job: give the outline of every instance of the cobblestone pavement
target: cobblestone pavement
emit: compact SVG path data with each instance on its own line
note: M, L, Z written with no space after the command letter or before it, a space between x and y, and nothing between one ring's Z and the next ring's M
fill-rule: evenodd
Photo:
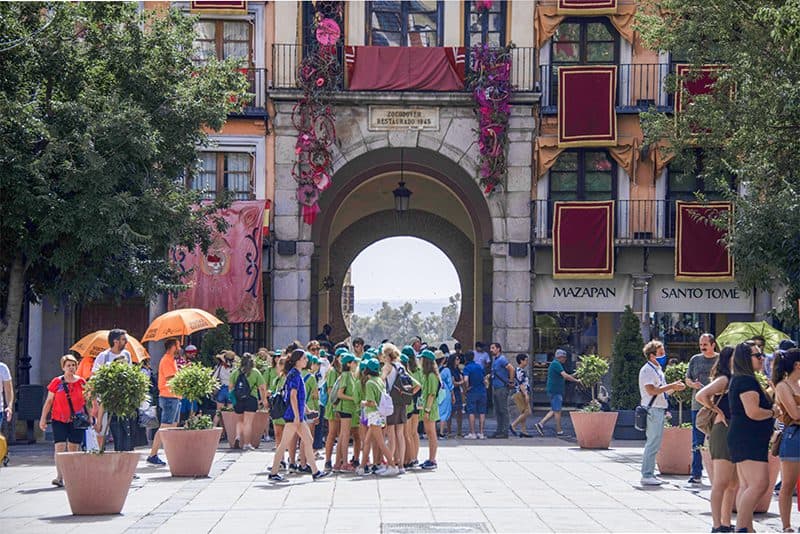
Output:
M265 477L273 456L270 443L255 451L242 453L219 448L209 479L170 478L167 468L152 467L141 461L122 514L114 516L72 517L64 490L50 486L54 473L49 446L12 446L10 467L0 469L0 529L3 533L80 532L87 526L99 534L118 532L221 532L276 532L394 532L710 532L709 485L691 488L685 484L686 477L663 477L671 482L659 488L639 487L640 442L615 442L608 451L581 450L568 440L545 438L474 441L449 440L440 443L438 470L430 472L415 470L399 477L385 478L338 475L313 483L310 476L290 476L290 484L272 485ZM769 513L757 515L757 531L781 531L775 499ZM793 524L800 525L800 513L794 511Z

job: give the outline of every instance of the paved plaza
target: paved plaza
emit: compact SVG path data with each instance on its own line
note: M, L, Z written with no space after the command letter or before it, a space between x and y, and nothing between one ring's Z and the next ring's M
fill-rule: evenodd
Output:
M707 478L699 488L687 488L686 477L665 477L671 483L659 488L643 488L638 485L641 442L614 442L610 450L598 451L581 450L569 440L550 438L512 438L507 441L443 441L439 449L439 470L430 472L415 470L399 477L385 478L338 475L313 483L310 476L289 475L289 484L269 484L265 474L273 456L270 443L253 452L228 451L225 444L218 450L210 479L171 479L167 468L156 468L141 462L121 516L71 517L65 491L49 485L54 473L48 449L41 445L12 447L12 463L0 472L0 522L2 533L85 532L85 526L100 534L119 532L197 533L266 532L398 532L710 532L709 490ZM775 500L769 513L756 515L757 531L781 531ZM800 524L800 513L795 512L794 525Z

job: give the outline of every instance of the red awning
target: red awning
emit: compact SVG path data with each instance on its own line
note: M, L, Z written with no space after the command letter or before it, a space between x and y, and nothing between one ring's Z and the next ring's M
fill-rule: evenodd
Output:
M464 47L455 48L437 47L402 47L360 46L358 47L347 47L345 52L349 79L349 90L397 90L461 91L464 87Z

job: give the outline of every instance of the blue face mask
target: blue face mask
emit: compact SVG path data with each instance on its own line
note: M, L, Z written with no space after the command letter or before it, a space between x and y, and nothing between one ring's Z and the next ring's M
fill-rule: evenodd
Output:
M663 367L665 366L668 360L668 356L666 355L664 355L664 356L656 358L659 364Z

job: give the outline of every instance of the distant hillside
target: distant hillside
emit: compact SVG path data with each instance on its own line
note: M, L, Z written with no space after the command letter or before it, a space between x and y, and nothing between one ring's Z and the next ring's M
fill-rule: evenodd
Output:
M407 302L411 303L415 312L419 312L423 317L432 313L437 315L441 313L442 308L449 304L448 298L442 299L356 299L355 304L355 314L361 317L372 316L382 305L384 301L388 302L391 307L398 307Z

